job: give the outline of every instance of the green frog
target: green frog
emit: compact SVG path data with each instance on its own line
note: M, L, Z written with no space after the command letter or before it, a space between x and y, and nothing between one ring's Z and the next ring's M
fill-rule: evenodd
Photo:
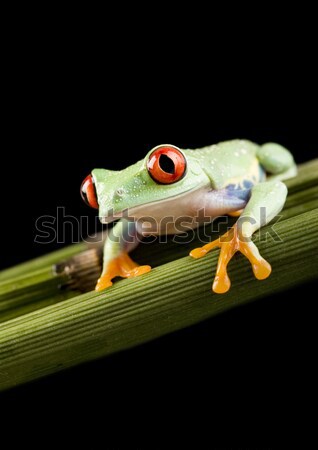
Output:
M105 169L94 169L81 185L82 197L90 206L99 210L99 217L104 224L119 220L110 231L105 243L102 275L97 282L96 290L100 291L111 286L115 277L129 278L142 275L150 271L151 267L147 265L140 266L130 258L129 252L135 248L143 236L181 233L185 231L180 225L180 217L187 218L187 228L194 228L201 225L203 218L209 217L211 221L215 218L226 214L235 215L238 219L234 226L223 236L199 248L192 250L190 254L193 258L201 258L217 246L221 249L212 289L219 294L227 292L231 285L227 270L227 265L237 250L247 257L251 263L255 277L261 281L271 274L271 266L261 255L251 238L254 232L272 220L283 208L288 191L282 180L295 176L297 169L292 154L284 147L275 143L257 144L247 140L231 140L199 149L182 149L170 144L160 145L150 150L144 159L120 171L113 171Z

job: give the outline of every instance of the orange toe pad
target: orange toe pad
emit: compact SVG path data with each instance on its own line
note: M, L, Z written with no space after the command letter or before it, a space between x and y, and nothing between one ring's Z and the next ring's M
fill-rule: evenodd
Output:
M140 266L131 259L127 253L123 253L109 263L106 271L99 279L95 288L96 291L100 291L112 285L112 279L116 277L131 278L139 276L150 271L151 267L147 265Z

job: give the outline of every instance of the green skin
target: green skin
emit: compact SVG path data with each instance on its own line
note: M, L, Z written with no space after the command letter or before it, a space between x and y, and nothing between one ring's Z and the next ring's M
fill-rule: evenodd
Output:
M278 144L268 143L260 146L247 140L233 140L194 150L182 150L187 162L187 171L183 178L172 184L157 184L149 174L146 166L153 148L143 160L121 171L112 171L104 169L93 169L92 174L95 184L99 209L99 217L104 224L122 218L114 227L105 242L103 271L102 275L106 273L110 262L122 253L131 251L139 243L139 236L180 233L184 231L177 223L180 216L187 216L187 228L194 228L201 224L197 214L203 210L205 215L213 219L218 216L239 210L243 210L241 217L243 219L241 232L244 237L250 238L254 232L274 218L282 210L287 194L287 188L280 180L295 176L297 172L294 160L290 152ZM261 217L260 208L265 208L267 218ZM259 255L256 246L251 242L255 256ZM269 174L267 180L265 173Z

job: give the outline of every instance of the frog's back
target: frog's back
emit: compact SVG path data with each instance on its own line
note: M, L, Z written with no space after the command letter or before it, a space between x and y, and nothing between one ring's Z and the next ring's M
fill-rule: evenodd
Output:
M250 141L237 139L237 140L224 141L217 144L194 150L186 150L186 154L197 160L210 179L213 188L220 189L230 184L240 183L244 179L249 179L255 183L259 181L260 176L259 169L259 164L256 156L258 145Z

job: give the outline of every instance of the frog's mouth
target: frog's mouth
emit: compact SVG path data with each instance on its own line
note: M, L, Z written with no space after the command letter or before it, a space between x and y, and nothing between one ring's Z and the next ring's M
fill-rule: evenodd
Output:
M160 220L167 217L179 217L187 214L191 214L193 205L196 205L198 200L202 194L203 187L191 189L176 196L172 196L172 197L141 204L121 211L116 211L110 210L107 216L101 216L100 219L101 223L108 224L113 222L122 218L129 220L145 220L149 219Z
M128 217L128 210L126 210L121 212L115 213L116 214L110 212L109 215L105 216L99 216L100 222L103 224L109 224L114 222L124 217Z

